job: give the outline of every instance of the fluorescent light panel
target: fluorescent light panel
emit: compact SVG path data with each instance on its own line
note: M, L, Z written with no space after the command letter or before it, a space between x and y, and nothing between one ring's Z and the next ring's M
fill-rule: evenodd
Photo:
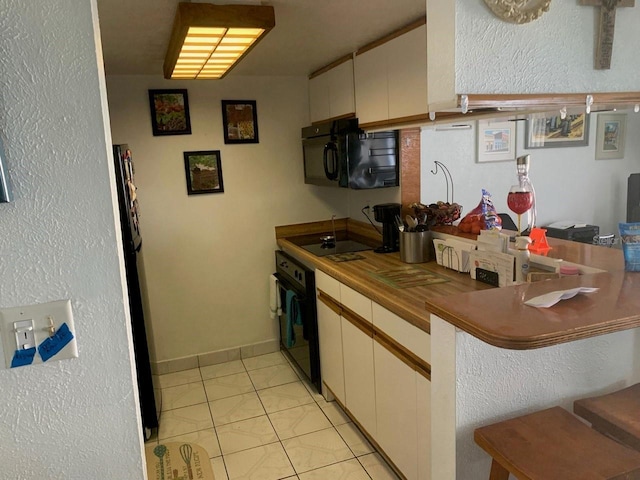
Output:
M223 77L275 24L273 8L263 6L223 5L179 3L174 29L165 61L164 70L165 78L180 79L211 79Z

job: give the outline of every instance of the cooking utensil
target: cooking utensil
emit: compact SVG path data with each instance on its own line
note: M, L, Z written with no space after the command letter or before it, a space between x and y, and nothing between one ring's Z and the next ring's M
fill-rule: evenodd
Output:
M416 226L418 225L417 220L416 222L415 218L410 215L406 215L405 220L408 227L408 231L414 231Z
M396 215L394 219L397 227L400 232L404 232L405 228L405 226L400 217L398 216L400 215Z
M423 224L419 224L415 227L415 231L417 232L421 232L428 231L429 229L428 225Z
M163 479L165 478L164 467L163 456L167 453L167 449L165 445L159 445L154 448L153 453L159 458L160 462L160 478Z
M189 444L184 444L179 447L180 454L187 466L188 472L188 476L189 480L191 480L194 478L192 468L191 466L192 448Z

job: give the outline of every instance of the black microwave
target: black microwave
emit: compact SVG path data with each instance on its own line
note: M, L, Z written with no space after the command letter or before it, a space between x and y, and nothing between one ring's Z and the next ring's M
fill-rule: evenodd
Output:
M367 133L358 128L358 119L343 119L302 128L302 140L304 164L305 184L358 189L367 189L399 186L398 145L398 131L390 131Z

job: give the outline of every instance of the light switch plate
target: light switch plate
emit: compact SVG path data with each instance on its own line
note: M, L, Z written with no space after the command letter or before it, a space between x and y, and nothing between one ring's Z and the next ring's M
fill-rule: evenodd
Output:
M6 368L39 364L52 361L78 357L71 303L68 299L35 305L0 309L0 333L5 360ZM25 329L29 332L28 336L34 340L35 347L31 349L22 348L33 344L24 341ZM28 329L31 324L33 329Z

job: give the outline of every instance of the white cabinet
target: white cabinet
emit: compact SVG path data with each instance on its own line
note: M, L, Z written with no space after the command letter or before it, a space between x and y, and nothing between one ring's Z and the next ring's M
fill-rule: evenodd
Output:
M376 341L374 347L375 373L375 385L377 412L377 433L376 440L397 467L401 470L408 480L415 480L417 476L417 427L416 423L417 413L416 372L387 349Z
M317 122L326 120L332 118L349 116L354 114L355 110L354 78L353 67L353 60L348 58L335 66L315 76L312 75L309 81L309 92L310 118L312 122Z
M427 52L426 25L423 24L372 48L366 47L356 53L354 69L356 112L360 124L379 122L388 122L400 119L407 119L420 115L426 116L428 109L427 86Z
M376 412L373 351L373 341L372 336L348 320L348 315L343 315L342 324L345 392L347 408L370 435L376 438Z
M344 377L344 368L342 350L342 336L341 319L340 315L324 302L322 297L319 297L317 305L318 329L321 370L322 381L331 391L340 402L344 404L345 400Z
M417 457L418 465L417 478L420 480L429 480L431 477L431 381L421 374L416 371L416 391L417 405L416 415L417 437Z

